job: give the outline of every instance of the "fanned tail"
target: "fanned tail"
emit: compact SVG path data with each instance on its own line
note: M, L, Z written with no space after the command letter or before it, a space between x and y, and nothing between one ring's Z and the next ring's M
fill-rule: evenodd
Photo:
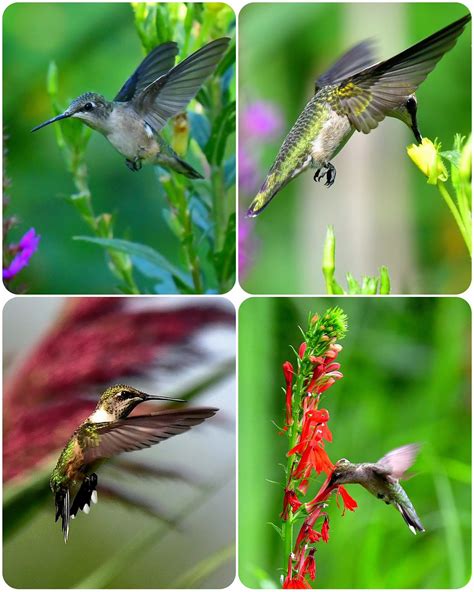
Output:
M283 187L290 181L292 177L284 180L277 180L275 173L270 173L266 179L260 190L248 209L246 215L249 218L258 216L269 204L270 202Z
M397 503L396 506L406 523L415 536L419 532L424 532L425 530L419 518L416 513L415 509L412 506L411 508L401 504Z
M79 490L76 495L70 510L70 517L74 519L80 509L81 510L88 515L92 503L97 503L97 491L96 491L98 480L97 475L94 473L84 479Z
M186 162L177 156L176 155L177 165L175 170L189 178L196 179L204 179L204 176L202 175Z
M62 528L64 539L65 544L68 539L69 530L70 508L70 498L69 489L62 488L55 492L56 513L55 520L56 522L61 516L62 524Z

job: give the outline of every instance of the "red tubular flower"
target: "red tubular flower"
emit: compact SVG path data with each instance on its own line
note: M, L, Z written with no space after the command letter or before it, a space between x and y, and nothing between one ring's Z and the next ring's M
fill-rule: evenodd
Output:
M287 360L283 365L283 370L285 378L286 384L286 427L293 425L292 408L292 388L293 376L294 372L292 364Z
M326 516L323 523L321 530L321 533L323 541L327 543L329 539L329 520L327 516Z
M311 589L311 585L305 580L304 576L297 575L291 579L288 575L284 580L282 588L285 589Z
M333 465L324 449L318 442L322 439L322 435L316 435L314 439L309 444L303 454L293 474L293 478L300 478L305 476L305 468L310 467L318 474L324 472L327 474L331 473L333 469Z
M304 413L302 430L297 443L287 454L287 457L297 453L299 454L303 454L307 446L311 444L314 440L319 441L323 436L324 438L323 430L318 431L318 424L329 421L329 414L327 410L313 410L311 409Z
M288 511L289 513L289 505L294 513L303 504L298 498L296 494L293 490L285 488L285 492L283 506L283 510L280 516L283 520L287 520L289 516Z
M345 510L346 509L350 511L354 511L358 506L357 502L349 495L346 489L342 486L338 486L337 491L337 496L341 496L343 501L344 507L344 509L343 514Z
M288 572L282 586L283 589L311 589L311 587L305 579L303 571L304 570L298 569L296 575L293 575L293 558L291 554L290 554L288 562ZM300 564L302 563L300 560Z
M307 557L304 562L303 571L304 575L308 575L310 579L314 581L316 576L316 565L314 557L315 551L313 547L309 552Z
M301 344L299 348L298 354L300 359L302 359L306 350L307 346L306 342L301 343Z
M324 501L328 498L330 494L336 487L330 484L331 478L332 475L328 475L324 483L323 483L314 499L309 502L305 504L305 508L310 514L316 511L320 503Z

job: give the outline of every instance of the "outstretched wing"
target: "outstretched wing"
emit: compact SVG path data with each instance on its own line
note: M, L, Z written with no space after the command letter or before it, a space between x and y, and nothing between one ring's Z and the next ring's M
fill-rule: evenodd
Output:
M317 79L315 85L315 94L323 87L329 85L337 84L372 65L377 61L374 52L374 44L372 40L365 40L354 46L341 56L342 57Z
M169 118L183 111L187 105L195 96L206 79L212 74L228 47L230 38L220 38L202 47L177 65L164 75L147 86L142 93L136 95L133 101L134 107L158 133L164 126Z
M403 479L404 475L406 472L414 462L417 454L420 448L420 444L409 444L393 450L388 453L377 462L377 465L381 466L391 476L396 479Z
M85 439L84 462L86 464L102 459L109 458L119 453L143 449L151 446L169 438L187 431L192 427L199 424L216 413L218 409L212 408L193 408L184 410L165 410L149 415L128 417L117 421L95 424L96 434Z
M452 49L467 23L471 18L469 14L392 58L374 65L344 80L337 89L337 100L340 111L348 116L354 127L359 131L367 133L376 128L389 112L403 104L404 99L414 93L446 52Z
M178 53L178 45L174 42L168 42L160 45L153 49L144 59L128 80L124 84L114 99L114 101L121 102L129 101L137 94L149 85L172 69L175 63L175 59Z

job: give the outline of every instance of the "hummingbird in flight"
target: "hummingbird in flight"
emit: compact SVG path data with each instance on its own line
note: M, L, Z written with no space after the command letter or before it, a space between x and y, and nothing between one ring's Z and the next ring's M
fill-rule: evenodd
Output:
M133 171L137 171L145 164L159 165L174 170L192 179L203 179L202 175L178 156L168 143L159 134L170 118L184 111L188 103L194 98L205 81L214 71L228 47L230 38L219 38L202 47L175 66L175 59L178 53L178 45L174 42L163 43L152 50L145 58L119 91L113 101L109 101L99 94L88 91L75 99L64 112L33 128L33 132L55 122L68 118L76 118L103 135L126 160L127 166Z
M416 444L409 444L393 450L388 453L375 463L353 463L346 459L341 459L336 463L333 473L324 491L331 490L340 485L356 483L361 485L373 495L387 504L391 504L399 511L409 528L414 534L425 530L407 494L400 484L400 479L406 479L406 472L413 463L420 446Z
M169 409L145 415L128 416L139 403L157 400L180 402L185 401L159 396L152 396L130 386L120 384L107 388L102 394L94 411L75 431L65 446L50 477L50 487L55 496L56 513L55 520L61 518L64 541L68 540L70 519L75 517L80 509L88 515L92 503L97 503L97 468L105 461L120 453L143 449L186 431L214 415L219 410L209 407L193 408L181 410Z
M256 217L289 182L308 168L315 169L314 180L319 182L324 179L327 187L333 185L337 172L331 161L344 146L356 130L365 134L376 128L385 117L395 117L411 128L418 144L422 139L417 120L417 100L414 93L445 53L453 47L471 17L467 15L388 60L376 62L371 41L363 41L348 51L326 72L316 82L314 95L307 104L286 137L260 190L247 211L247 217Z

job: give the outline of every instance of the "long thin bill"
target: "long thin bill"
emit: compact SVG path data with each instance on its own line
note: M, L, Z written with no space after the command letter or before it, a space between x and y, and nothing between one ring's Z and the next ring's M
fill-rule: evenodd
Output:
M30 132L34 132L50 124L63 119L70 117L71 115L67 113L63 113L35 127Z
M146 398L147 396L146 400L160 400L165 401L182 402L186 402L185 400L173 398L162 396L157 396L147 395L145 392Z

